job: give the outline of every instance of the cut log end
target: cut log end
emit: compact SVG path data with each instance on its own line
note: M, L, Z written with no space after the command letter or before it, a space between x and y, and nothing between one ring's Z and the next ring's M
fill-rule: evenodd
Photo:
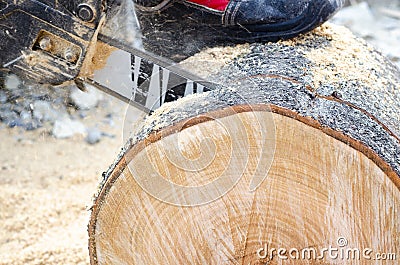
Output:
M361 152L313 127L292 118L265 111L239 113L193 125L178 133L169 135L143 145L137 145L126 154L128 165L120 175L114 177L107 193L102 196L101 209L96 216L96 224L93 236L96 260L100 264L255 264L269 261L259 250L266 247L302 250L311 246L319 252L330 246L338 248L338 239L347 240L349 247L362 249L371 248L399 251L400 221L397 217L400 200L399 186L373 161ZM224 180L216 186L210 186L199 194L194 190L177 192L170 186L162 186L162 179L186 187L202 187L221 178ZM276 130L273 143L267 136L272 119ZM263 180L254 192L250 190L251 182L257 179ZM230 125L239 126L243 126L244 132L228 131ZM204 204L192 207L176 206L193 203L197 204L202 197ZM200 154L212 149L215 155ZM218 196L217 188L223 189L222 196ZM154 179L158 182L145 185Z

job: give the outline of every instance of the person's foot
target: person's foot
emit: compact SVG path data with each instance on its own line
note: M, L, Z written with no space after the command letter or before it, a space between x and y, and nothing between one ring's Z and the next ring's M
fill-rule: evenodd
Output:
M315 28L326 21L338 11L343 5L346 0L134 0L138 9L145 12L153 12L162 10L177 3L184 4L199 10L203 13L203 17L209 16L210 20L210 24L215 22L216 15L220 18L220 25L224 28L224 32L230 31L233 37L244 40L273 40L290 38L309 31Z

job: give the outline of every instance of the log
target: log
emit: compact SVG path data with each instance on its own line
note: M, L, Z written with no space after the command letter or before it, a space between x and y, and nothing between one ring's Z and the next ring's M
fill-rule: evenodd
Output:
M377 51L342 27L326 24L310 33L293 40L274 43L259 43L206 49L183 62L194 71L224 86L210 92L186 97L165 105L148 117L127 143L117 160L104 175L93 204L89 226L89 247L91 264L282 264L366 264L379 252L394 260L394 254L400 255L400 75L398 70ZM325 249L337 248L339 255L324 253Z

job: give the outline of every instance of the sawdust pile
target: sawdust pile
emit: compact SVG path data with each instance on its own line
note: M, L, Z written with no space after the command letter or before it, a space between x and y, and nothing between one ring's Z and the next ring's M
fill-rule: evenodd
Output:
M211 75L216 74L225 66L230 63L235 59L243 55L247 54L251 52L249 44L242 44L242 45L222 47L214 47L206 49L183 61L180 64L182 68L187 69L196 73L199 77L205 78Z
M86 118L86 122L99 124L99 128L104 129L115 138L105 138L99 143L95 145L84 144L83 136L76 136L70 139L58 140L52 137L46 129L42 128L32 131L26 131L19 128L10 129L0 125L0 199L0 265L89 265L87 226L89 218L89 208L92 203L92 197L103 171L107 169L117 155L123 143L122 136L123 131L122 124L125 113L124 105L115 100L111 107L119 118L115 118L115 125L111 127L102 123L103 117L109 112L105 109L100 109L91 116Z
M316 36L320 36L330 40L330 45L314 49L308 49L304 50L305 56L315 63L316 67L313 70L313 81L316 88L328 82L331 83L339 82L343 80L357 80L368 85L370 87L386 87L388 83L394 83L394 76L382 75L382 72L387 73L386 69L382 69L386 64L377 59L376 53L374 48L363 40L356 38L349 30L344 27L327 23L313 31L313 34L307 34L303 39L299 39L300 42L305 40L309 41ZM282 42L282 44L296 44L296 41L290 41Z

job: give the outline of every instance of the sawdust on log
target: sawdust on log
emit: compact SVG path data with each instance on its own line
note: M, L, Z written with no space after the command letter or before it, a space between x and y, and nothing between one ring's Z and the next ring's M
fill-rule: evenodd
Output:
M183 68L196 73L199 77L205 78L211 75L216 74L225 66L230 63L235 59L242 55L250 53L250 44L242 44L242 45L222 47L218 47L208 48L201 52L179 63Z
M313 49L304 49L305 56L315 63L316 68L313 68L313 82L315 88L327 83L340 82L344 80L357 80L367 85L372 88L377 86L386 87L388 83L392 83L395 81L389 76L385 76L379 75L377 69L382 69L383 66L381 62L377 60L374 48L363 40L356 38L347 28L340 26L333 26L332 24L326 23L312 32L314 33L305 35L305 39L315 38L315 35L323 37L330 41L331 45ZM303 38L291 40L282 42L282 44L288 45L299 44L295 41L304 42Z

